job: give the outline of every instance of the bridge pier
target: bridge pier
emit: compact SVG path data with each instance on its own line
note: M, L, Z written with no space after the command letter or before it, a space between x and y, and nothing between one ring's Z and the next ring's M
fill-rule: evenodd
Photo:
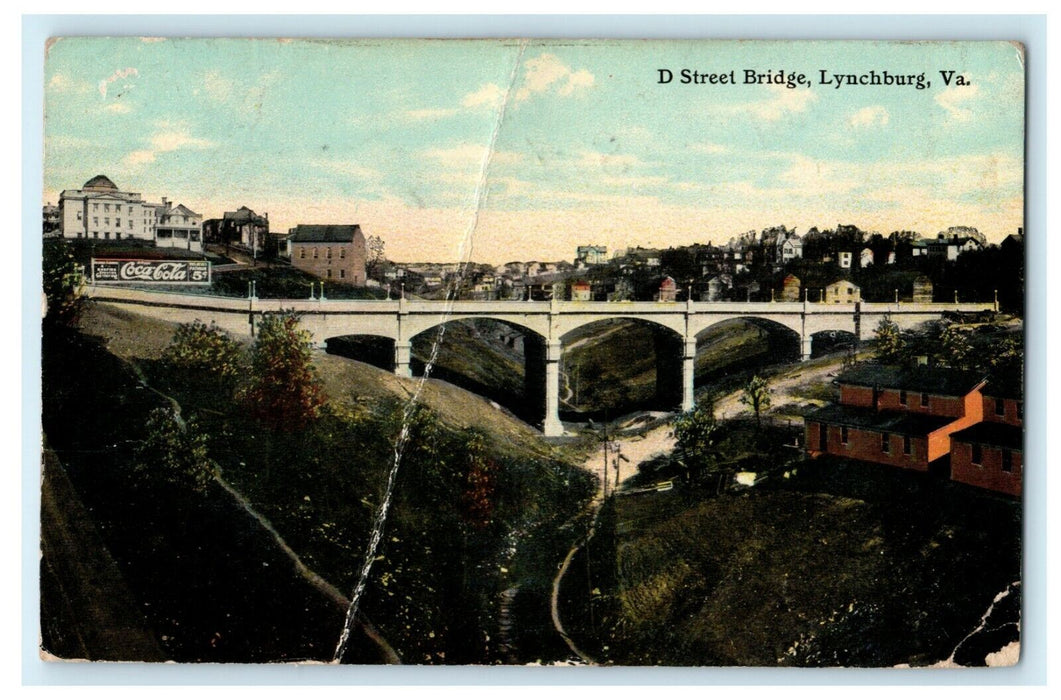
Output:
M561 346L559 342L550 341L546 344L545 365L545 407L544 418L542 426L543 434L548 437L563 436L564 430L559 418L559 363L561 355Z
M682 401L681 408L683 412L691 411L695 406L695 369L696 343L695 338L691 340L686 339L684 343L683 364L682 391Z
M411 364L411 343L408 341L395 341L394 348L394 374L401 377L412 377Z
M812 353L812 344L813 340L811 334L804 334L801 338L801 361L807 361L811 359Z

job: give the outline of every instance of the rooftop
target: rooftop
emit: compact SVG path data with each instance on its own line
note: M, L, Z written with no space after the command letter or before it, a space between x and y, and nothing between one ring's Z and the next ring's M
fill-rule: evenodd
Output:
M363 236L359 224L347 225L307 225L301 224L292 229L290 241L298 243L350 243L358 236Z
M954 418L902 412L885 412L868 409L831 404L814 411L806 416L806 420L882 432L913 436L924 436L954 421Z
M84 184L82 189L89 190L110 190L117 191L117 186L108 178L104 175L100 174L92 178Z
M951 434L953 440L969 444L980 444L1017 450L1021 450L1023 443L1023 430L1018 427L1001 423L987 422L982 422L971 427Z
M869 387L911 390L947 396L965 396L984 382L984 377L978 374L937 367L932 368L922 367L911 369L867 363L848 370L838 377L837 383Z

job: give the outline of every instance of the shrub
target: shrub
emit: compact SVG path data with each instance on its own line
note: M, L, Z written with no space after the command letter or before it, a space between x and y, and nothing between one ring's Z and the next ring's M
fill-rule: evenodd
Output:
M192 323L180 325L175 333L171 342L164 352L162 359L170 364L180 372L189 376L206 376L224 384L233 384L245 369L245 354L242 345L212 324L208 326L198 320Z
M192 419L182 426L172 412L163 408L156 408L149 414L147 422L147 436L137 449L134 471L146 481L158 481L166 485L203 493L215 475L215 469L207 454L206 438Z
M299 430L318 417L325 402L322 384L311 361L311 345L309 333L298 328L298 318L292 313L265 315L259 325L257 340L252 351L251 366L251 383L242 397L252 416L273 430L288 432Z

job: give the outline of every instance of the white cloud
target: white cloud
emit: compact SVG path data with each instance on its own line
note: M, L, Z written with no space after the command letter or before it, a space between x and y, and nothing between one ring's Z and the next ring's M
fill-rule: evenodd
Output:
M123 159L123 163L128 166L134 167L137 166L155 161L155 152L150 150L138 150L130 153Z
M125 114L131 112L132 108L127 103L121 102L112 102L104 107L104 110L111 113L120 114Z
M232 93L233 85L232 81L225 77L217 70L207 72L203 78L203 88L208 96L212 99L219 102L223 102L228 100Z
M962 122L969 121L974 113L962 104L976 98L979 92L979 85L950 86L935 96L936 103L948 112L948 118Z
M486 150L481 144L462 144L448 148L435 148L422 152L426 157L434 159L444 166L453 169L467 169L473 167L477 167L482 163ZM512 164L518 162L523 158L522 154L509 151L494 151L491 157L491 162L497 164Z
M407 119L413 121L422 121L440 119L455 115L459 110L455 108L437 108L435 109L427 109L407 110L402 115Z
M140 75L135 67L128 67L116 70L110 76L99 81L98 86L99 91L102 97L106 99L109 85L119 80L123 80L131 77Z
M123 163L130 167L134 167L155 161L159 154L190 148L200 149L214 147L213 142L190 135L185 127L164 122L157 125L159 130L148 139L150 148L132 151L123 158Z
M890 116L888 111L883 106L876 105L865 107L853 113L848 120L850 126L854 128L866 128L876 126L886 126L889 122Z
M565 96L573 94L578 90L593 86L595 79L593 74L584 69L574 71L553 54L543 54L527 61L526 60L522 84L515 94L516 102L522 102L534 95L543 93L555 87L558 94Z
M725 153L731 150L727 146L720 144L708 142L704 142L690 145L690 150L697 152L711 155L715 155Z
M609 154L592 151L582 151L577 160L577 165L582 168L619 168L625 170L643 164L641 160L636 156L629 154Z
M764 121L770 122L777 121L790 114L804 112L810 104L817 100L818 96L813 90L805 88L790 89L782 86L771 85L767 88L771 94L768 98L754 102L732 105L717 104L712 110L732 117L745 118L751 117Z
M505 90L494 83L486 83L477 90L464 96L461 101L462 106L468 108L484 107L493 108L499 107L503 100L505 95Z

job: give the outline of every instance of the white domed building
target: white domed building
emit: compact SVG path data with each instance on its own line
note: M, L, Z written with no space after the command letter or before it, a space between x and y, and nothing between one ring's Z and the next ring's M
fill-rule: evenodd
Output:
M80 189L65 190L60 194L59 211L60 229L64 238L88 238L107 241L132 239L153 242L157 246L183 248L197 252L202 251L202 217L182 204L172 205L167 198L162 198L162 204L146 202L140 193L121 191L106 175L97 175L86 182Z

